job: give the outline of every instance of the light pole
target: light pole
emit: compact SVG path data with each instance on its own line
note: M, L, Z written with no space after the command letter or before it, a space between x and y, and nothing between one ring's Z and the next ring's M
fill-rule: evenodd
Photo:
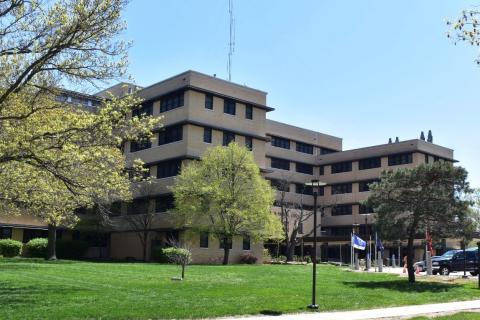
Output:
M366 216L365 217L365 234L366 238L365 240L367 244L366 252L365 267L365 271L368 271L370 268L370 243L369 239L368 222L368 216L372 215L369 213L364 213L360 215Z
M311 180L311 182L304 184L312 187L314 202L314 208L313 215L314 219L313 224L313 238L314 236L313 243L313 262L312 285L312 303L307 308L314 309L318 309L319 306L316 302L316 275L317 253L317 203L318 193L321 187L325 186L327 184L318 180Z
M477 243L478 250L477 253L477 266L478 282L478 286L480 290L480 241L478 242Z

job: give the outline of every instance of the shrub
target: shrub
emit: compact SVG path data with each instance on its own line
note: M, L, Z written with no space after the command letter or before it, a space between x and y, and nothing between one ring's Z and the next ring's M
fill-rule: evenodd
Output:
M10 239L2 239L4 240L0 240L0 254L4 256L5 257L13 257L18 256L21 254L23 245L22 242Z
M245 253L241 255L240 259L240 263L249 264L254 264L256 263L258 259L253 255L249 253Z
M312 258L308 255L304 257L304 261L307 263L312 263Z
M182 269L182 273L181 278L184 279L185 268L191 261L191 251L185 248L169 247L171 248L164 248L162 251L171 263L178 264L176 265L181 265Z
M38 258L46 258L47 254L48 239L44 238L34 238L24 245L24 253L27 257Z
M57 257L61 259L79 259L83 258L89 246L88 242L79 240L73 240L69 241L65 240L57 240L56 250L57 252Z

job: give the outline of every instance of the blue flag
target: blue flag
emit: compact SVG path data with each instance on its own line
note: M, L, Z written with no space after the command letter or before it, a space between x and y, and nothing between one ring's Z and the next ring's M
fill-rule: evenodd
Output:
M384 247L382 243L380 238L378 236L377 238L377 233L376 236L376 243L377 251L381 251L383 255L384 249Z
M356 235L354 234L352 237L352 246L357 249L361 250L365 250L366 246L366 242Z

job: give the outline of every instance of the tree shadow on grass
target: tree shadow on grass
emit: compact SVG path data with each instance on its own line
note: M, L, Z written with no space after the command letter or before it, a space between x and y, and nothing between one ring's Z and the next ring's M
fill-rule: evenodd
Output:
M274 316L279 316L283 314L281 311L271 310L261 310L259 313L263 315Z
M343 283L344 285L356 288L373 289L385 289L393 291L404 292L446 292L461 287L461 285L455 284L449 284L434 282L420 282L410 283L406 281L391 280L393 281L344 281Z
M44 286L16 286L8 282L0 282L0 300L2 305L10 305L17 304L22 305L31 304L36 305L38 301L43 299L47 296L54 294L62 297L76 295L86 292L91 290L54 285Z

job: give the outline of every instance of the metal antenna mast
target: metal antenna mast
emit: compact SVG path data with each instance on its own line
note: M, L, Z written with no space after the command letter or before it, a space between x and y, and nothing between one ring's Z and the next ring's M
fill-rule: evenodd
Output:
M231 81L232 63L232 58L235 48L235 24L233 12L233 0L229 0L229 15L230 19L229 34L229 45L228 62L227 66L228 76L228 80Z

